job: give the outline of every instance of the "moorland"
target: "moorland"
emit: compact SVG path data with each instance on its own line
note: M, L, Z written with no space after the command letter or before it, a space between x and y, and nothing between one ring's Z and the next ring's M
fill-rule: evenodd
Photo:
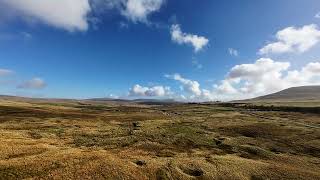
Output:
M279 102L245 101L229 103L186 103L172 102L111 100L107 99L77 100L49 99L36 99L2 96L0 100L0 179L160 179L246 179L253 180L276 179L320 179L320 103L315 101L301 102Z

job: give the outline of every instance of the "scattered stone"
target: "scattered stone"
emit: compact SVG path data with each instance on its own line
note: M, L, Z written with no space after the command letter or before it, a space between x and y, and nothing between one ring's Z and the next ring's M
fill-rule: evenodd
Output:
M201 176L205 173L200 169L195 169L197 170L192 171L191 175L198 177L199 176Z
M198 168L190 168L183 170L183 172L191 176L195 177L199 177L204 175L204 171L202 169Z
M146 162L144 160L138 160L135 162L138 166L142 166L146 165Z
M140 127L139 123L137 122L133 122L132 124L134 128L136 128Z
M217 145L221 145L223 142L221 140L215 139L214 140L216 144Z
M215 144L219 146L220 145L222 144L225 139L226 138L220 137L216 138L214 138L214 140Z

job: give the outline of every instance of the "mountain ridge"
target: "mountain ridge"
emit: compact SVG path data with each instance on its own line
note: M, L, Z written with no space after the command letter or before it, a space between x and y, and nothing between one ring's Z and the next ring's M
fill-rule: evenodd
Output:
M250 99L243 101L320 101L320 85L318 86L304 86L292 87L282 90L278 92Z

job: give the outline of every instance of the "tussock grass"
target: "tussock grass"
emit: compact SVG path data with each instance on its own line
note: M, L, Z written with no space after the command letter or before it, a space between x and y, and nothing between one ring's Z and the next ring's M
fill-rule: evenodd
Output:
M126 104L117 105L100 102L79 102L75 101L61 102L41 101L26 102L0 101L0 179L320 179L320 141L320 132L317 127L320 123L320 117L313 114L290 112L254 112L247 110L211 104L180 104L155 106Z

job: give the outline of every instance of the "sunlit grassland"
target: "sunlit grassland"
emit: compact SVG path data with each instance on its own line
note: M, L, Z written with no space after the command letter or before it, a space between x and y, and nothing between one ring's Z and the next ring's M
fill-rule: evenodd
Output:
M0 179L17 179L29 178L82 179L86 178L97 179L251 179L320 179L320 114L274 111L257 111L212 104L177 104L158 106L100 103L83 101L53 102L30 102L0 101Z

